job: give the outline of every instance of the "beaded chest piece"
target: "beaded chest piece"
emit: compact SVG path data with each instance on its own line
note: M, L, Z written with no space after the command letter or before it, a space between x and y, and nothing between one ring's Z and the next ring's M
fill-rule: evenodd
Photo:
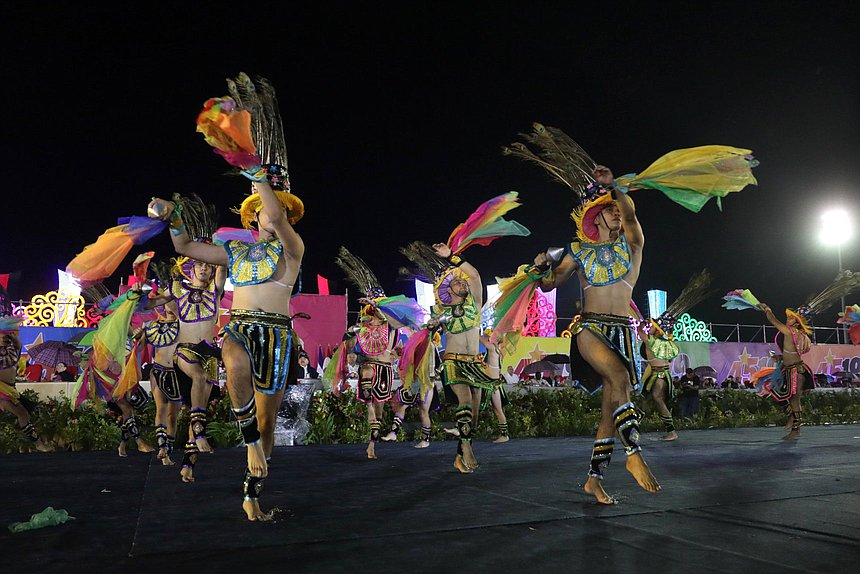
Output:
M166 347L175 343L179 332L179 321L169 322L157 322L153 321L146 326L144 333L146 341L156 347Z
M389 339L389 327L387 323L375 326L371 325L362 326L357 335L358 342L363 353L368 356L373 356L381 354L388 349Z
M628 272L631 266L631 257L626 238L622 235L619 241L596 243L573 242L567 247L570 253L578 263L588 283L594 286L602 286L614 283L622 279Z
M171 292L178 305L180 321L190 323L211 320L217 316L216 290L214 282L206 289L193 288L187 280L174 280L171 286Z
M445 325L445 331L452 334L457 334L462 333L477 327L480 323L480 311L476 305L473 295L469 292L462 303L454 305L447 305L443 304L434 306L434 316L439 315L446 315L451 317Z
M264 282L271 278L275 271L283 251L283 246L276 237L265 241L250 243L234 240L224 244L229 260L229 270L231 282L236 286L241 286L259 284Z

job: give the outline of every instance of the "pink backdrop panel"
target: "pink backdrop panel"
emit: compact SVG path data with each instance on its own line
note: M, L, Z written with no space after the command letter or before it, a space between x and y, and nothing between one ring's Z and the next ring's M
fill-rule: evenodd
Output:
M297 319L294 323L295 331L302 340L312 366L317 367L319 349L326 353L328 348L332 348L339 344L347 327L347 297L343 295L327 295L301 294L292 298L290 303L291 313L295 314L301 312L309 314L311 319Z

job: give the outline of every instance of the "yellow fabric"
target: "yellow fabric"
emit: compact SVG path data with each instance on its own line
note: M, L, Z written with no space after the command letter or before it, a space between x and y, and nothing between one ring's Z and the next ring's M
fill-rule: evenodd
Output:
M19 393L15 388L0 380L0 396L6 395L12 403L18 403Z
M687 189L708 195L715 192L724 195L729 192L740 192L747 184L758 184L749 167L749 163L744 157L752 154L751 150L719 145L708 145L671 151L659 158L645 170L632 177L619 177L616 181L619 185L635 189L638 183L644 180L658 184L663 187Z

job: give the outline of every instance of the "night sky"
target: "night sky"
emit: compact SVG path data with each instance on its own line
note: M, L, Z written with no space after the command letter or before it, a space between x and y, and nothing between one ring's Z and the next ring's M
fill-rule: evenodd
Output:
M672 149L719 143L752 149L762 164L754 172L760 184L726 198L721 214L713 202L694 215L653 190L633 194L646 238L643 270L633 298L645 309L647 288L662 288L674 298L694 271L709 267L720 294L694 309L695 317L712 322L761 322L762 315L721 310L719 295L746 286L775 309L798 305L829 282L838 270L836 250L818 244L819 212L834 204L860 214L860 100L858 88L860 29L851 3L602 3L603 8L582 8L579 3L377 2L235 3L173 3L168 7L114 4L104 11L77 3L3 2L2 22L4 210L0 247L0 273L23 272L11 295L24 298L56 288L56 272L120 216L144 215L149 197L194 192L218 206L221 226L239 226L238 217L229 212L248 192L246 181L223 175L228 167L195 132L195 118L206 98L226 95L225 78L241 72L268 77L277 89L287 136L292 190L305 201L307 215L296 227L306 243L303 277L306 292L316 293L316 273L346 284L333 260L341 244L369 262L389 293L414 294L411 285L395 282L397 267L405 262L397 248L412 240L441 241L483 201L510 190L518 190L523 205L508 215L533 231L530 238L508 238L465 252L490 284L549 246L565 244L574 232L569 216L573 195L535 166L499 153L536 121L561 128L617 175L641 170ZM132 253L108 285L114 288L136 254L152 248L163 258L173 254L166 234ZM570 317L579 290L574 280L559 290L560 316ZM845 268L860 269L860 239L842 247ZM835 325L836 307L816 324Z

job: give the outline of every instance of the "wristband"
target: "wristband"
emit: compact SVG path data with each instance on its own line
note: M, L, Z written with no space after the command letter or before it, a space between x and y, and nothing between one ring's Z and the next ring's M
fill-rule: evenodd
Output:
M267 171L261 166L256 166L240 171L241 175L252 181L257 182L262 182L267 180Z
M457 255L453 253L447 258L448 262L455 266L460 266L463 262L462 258Z

